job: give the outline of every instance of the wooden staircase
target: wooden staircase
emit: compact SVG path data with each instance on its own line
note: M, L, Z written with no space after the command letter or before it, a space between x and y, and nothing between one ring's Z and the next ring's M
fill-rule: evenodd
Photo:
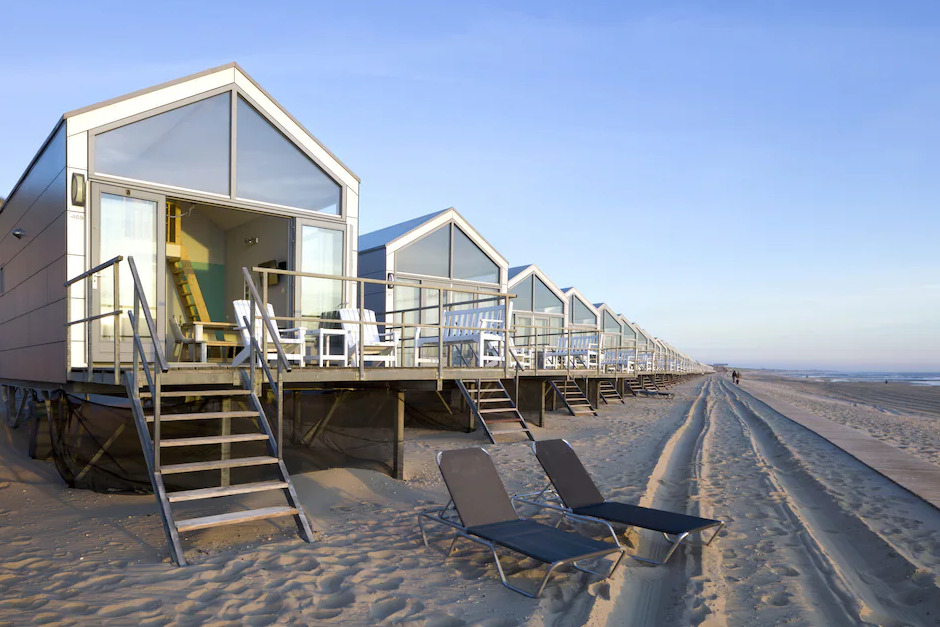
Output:
M599 383L599 391L601 400L606 404L619 401L622 404L624 404L624 399L610 380L601 380Z
M158 398L153 399L150 392L135 388L132 373L126 373L125 382L139 436L173 560L182 567L186 562L179 534L200 529L290 516L294 518L301 537L308 542L313 542L313 534L293 486L269 423L260 402L243 373L241 387L203 389L193 386L162 390L157 386ZM185 413L168 413L173 400L188 400L219 401L222 410ZM255 493L272 493L260 500L284 501L282 503L249 509L226 498ZM251 479L241 482L232 482L232 469L250 469ZM186 485L186 489L167 490L167 481Z
M573 415L598 415L594 408L591 404L584 392L573 379L569 378L563 379L551 379L549 381L559 398L561 398L569 412Z
M456 380L457 385L475 416L479 421L490 441L496 443L495 435L501 436L511 434L519 435L523 433L528 440L535 440L528 425L500 380L478 380Z
M209 321L210 317L200 287L185 246L178 244L175 250L171 252L171 246L167 246L167 263L170 267L174 286L189 322Z

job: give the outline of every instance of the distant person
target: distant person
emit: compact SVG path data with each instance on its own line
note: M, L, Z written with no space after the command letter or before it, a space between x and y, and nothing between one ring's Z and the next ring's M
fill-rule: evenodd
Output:
M732 380L735 385L739 383L740 378L740 374L737 370L733 370L732 375Z

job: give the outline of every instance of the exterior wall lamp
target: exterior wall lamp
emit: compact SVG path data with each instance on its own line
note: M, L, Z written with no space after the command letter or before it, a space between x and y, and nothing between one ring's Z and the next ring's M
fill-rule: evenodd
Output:
M17 228L12 231L12 235L18 239L20 239L25 235L25 231L21 228Z
M84 207L86 194L85 177L79 173L73 173L71 180L71 201L72 205L77 206Z

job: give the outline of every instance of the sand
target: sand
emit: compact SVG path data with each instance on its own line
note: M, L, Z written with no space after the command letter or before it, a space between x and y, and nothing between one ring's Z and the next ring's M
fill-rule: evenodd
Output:
M675 399L629 398L625 405L602 406L597 417L573 418L556 411L536 437L564 437L571 441L607 497L727 520L727 527L709 548L693 543L679 550L665 567L651 567L631 559L609 582L568 570L554 577L540 600L529 600L500 586L489 554L467 543L449 560L421 545L415 513L447 498L432 458L437 450L482 444L482 435L409 430L404 483L369 471L339 469L295 475L295 482L316 533L317 543L302 543L290 524L262 523L187 534L183 542L192 566L178 569L169 563L163 531L151 496L94 494L65 488L50 463L26 459L21 434L0 433L0 624L149 625L178 624L505 625L940 625L940 512L813 434L765 408L745 392L750 385L820 408L870 429L920 455L934 455L940 421L895 399L889 413L854 400L819 395L784 382L755 382L748 373L742 390L717 377L700 378L677 387ZM526 445L519 443L488 446L510 492L540 488L545 480ZM629 533L630 552L660 556L666 544L652 533ZM539 575L532 562L509 559L509 574L531 586Z

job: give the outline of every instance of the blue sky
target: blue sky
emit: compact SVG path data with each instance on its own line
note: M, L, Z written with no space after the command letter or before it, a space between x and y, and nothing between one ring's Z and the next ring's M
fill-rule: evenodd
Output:
M362 232L453 205L514 265L537 263L561 286L574 285L595 301L607 301L644 327L699 359L759 367L940 370L940 115L940 6L933 2L847 2L465 3L165 3L140 7L125 3L94 3L94 8L39 2L6 4L0 66L7 97L0 101L0 195L7 193L62 112L235 60L362 178ZM81 29L90 22L99 35Z

